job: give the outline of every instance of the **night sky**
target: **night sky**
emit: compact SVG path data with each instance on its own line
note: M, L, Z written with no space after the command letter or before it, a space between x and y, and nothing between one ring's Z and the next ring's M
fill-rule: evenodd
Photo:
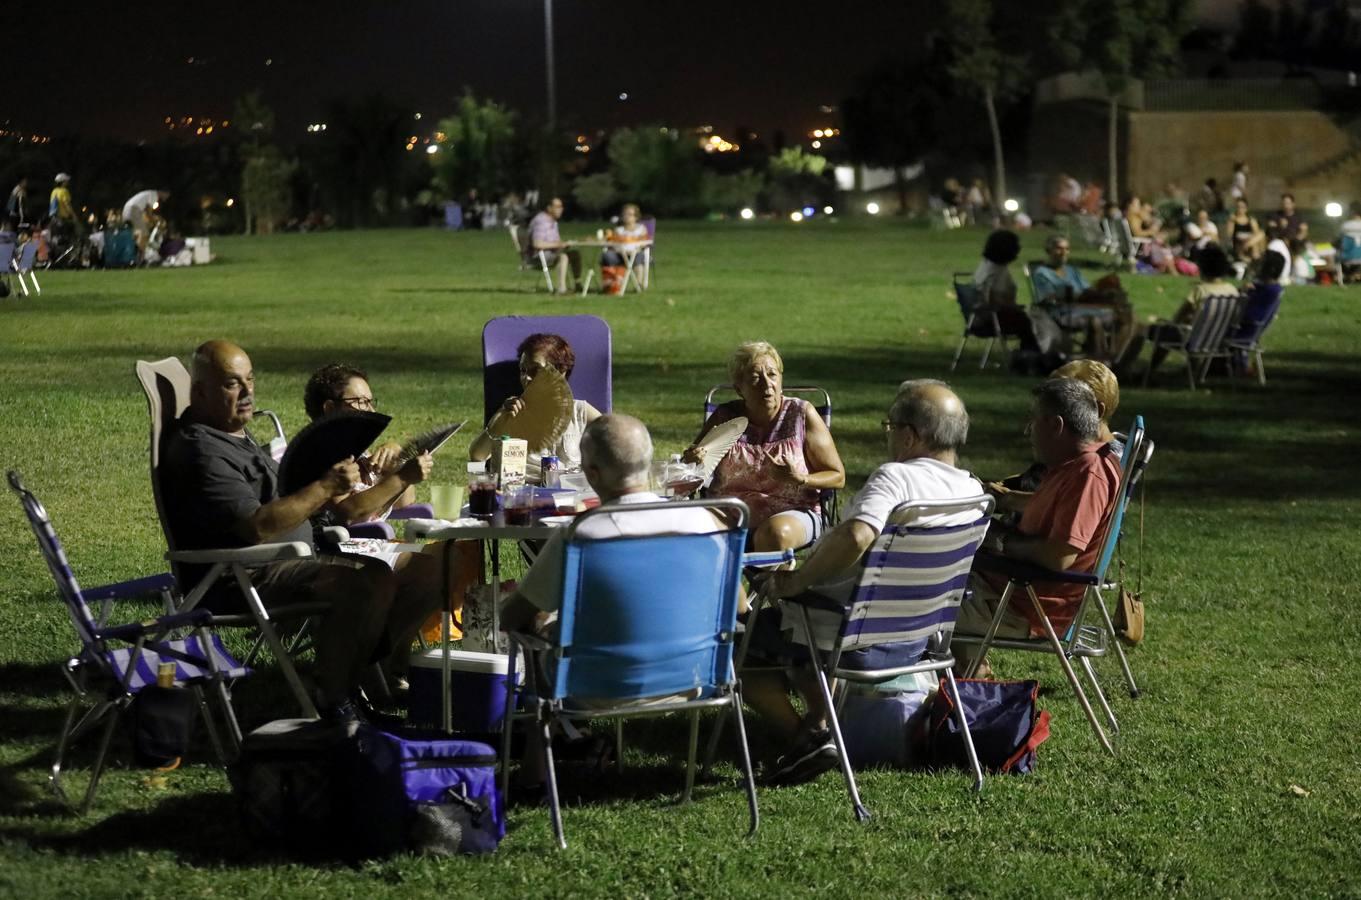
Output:
M258 88L278 113L281 129L295 133L319 117L327 99L379 92L428 114L446 112L463 86L540 117L545 103L542 0L386 0L382 2L152 2L124 4L22 4L16 11L25 40L25 73L14 72L28 91L10 93L0 116L25 129L47 134L92 133L151 140L164 134L164 116L229 117L235 97ZM861 72L882 58L917 54L939 4L930 0L845 0L839 3L748 0L625 3L600 0L555 0L559 122L581 129L658 121L676 125L713 124L721 130L745 124L763 133L780 126L795 134L829 121L818 106L839 103Z

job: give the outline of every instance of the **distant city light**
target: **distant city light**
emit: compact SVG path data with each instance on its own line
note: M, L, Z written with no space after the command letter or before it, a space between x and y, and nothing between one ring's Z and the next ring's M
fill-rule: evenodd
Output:
M795 211L790 213L790 220L796 223L803 221L804 217L803 213L799 211Z
M414 142L408 142L405 146L405 148L408 152L414 150L415 145Z
M815 138L819 138L823 137L823 130L819 128L814 130L812 134Z
M620 92L618 95L618 99L621 101L627 101L629 98L629 94L626 92Z
M1008 198L1004 203L1004 209L1011 214L1017 212L1020 208L1019 202L1013 198Z
M829 216L834 213L834 208L829 205L823 208L823 213Z
M820 149L823 143L819 140L815 140L811 142L811 147L814 149Z
M870 201L866 206L866 212L871 215L877 215L880 211L880 205L876 202Z
M1325 213L1328 218L1341 218L1344 212L1343 205L1335 201L1325 204Z
M416 112L414 115L414 119L416 120L420 120L422 118L422 114L420 112Z
M225 205L229 208L233 207L235 203L234 198L227 198Z
M816 209L811 206L807 206L803 208L802 213L805 218L810 218L815 215Z
M741 219L746 220L750 220L754 218L754 211L749 207L744 207L739 214Z
M439 150L439 144L431 144L426 147L426 154L431 155L436 154Z

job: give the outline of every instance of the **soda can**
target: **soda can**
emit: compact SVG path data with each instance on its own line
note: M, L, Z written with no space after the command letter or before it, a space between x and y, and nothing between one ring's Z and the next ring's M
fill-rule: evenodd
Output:
M560 487L560 481L561 467L559 459L556 455L546 455L541 458L541 485L545 487Z

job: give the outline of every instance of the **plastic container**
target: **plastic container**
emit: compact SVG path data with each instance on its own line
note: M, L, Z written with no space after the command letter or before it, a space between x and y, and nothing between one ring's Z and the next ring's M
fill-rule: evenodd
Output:
M482 734L500 731L506 708L505 676L508 664L507 655L455 650L450 650L450 667L451 725L455 732ZM409 717L413 723L438 727L441 723L441 704L440 675L443 665L442 652L436 647L413 656L408 676L410 686L409 701ZM523 672L517 672L517 682L523 682Z

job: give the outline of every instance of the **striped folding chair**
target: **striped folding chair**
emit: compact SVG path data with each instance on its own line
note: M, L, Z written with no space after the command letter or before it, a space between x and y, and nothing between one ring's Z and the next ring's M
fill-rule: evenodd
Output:
M832 424L833 405L830 395L824 388L816 386L785 386L782 391L788 395L798 396L808 399L830 430ZM831 528L836 524L839 511L839 495L837 489L821 489L819 493L819 502L824 528ZM720 394L737 394L736 387L731 384L720 384L710 388L706 395L704 403L704 422L707 422L720 405L716 398Z
M694 782L700 710L722 708L735 719L750 816L750 835L760 824L755 785L742 714L741 689L732 660L738 599L749 511L740 500L726 499L610 506L580 515L565 533L563 590L556 640L548 641L529 633L511 632L512 660L517 646L526 651L527 688L518 687L514 671L507 673L507 692L521 695L523 708L532 710L545 745L551 818L558 847L566 849L551 742L553 725L561 720L642 717L681 712L690 715L690 729L685 788L680 802L689 802ZM597 515L624 516L697 506L725 514L733 524L712 533L588 539L575 536L581 525ZM508 770L512 715L503 718L503 778Z
M812 593L780 601L787 610L797 611L829 718L829 724L855 815L862 822L871 816L861 801L837 715L845 691L834 701L828 679L875 683L914 673L943 673L952 696L974 775L974 791L982 789L983 779L952 670L951 636L974 557L987 531L993 500L987 495L959 500L906 502L895 508L879 537L865 555L861 574L848 606ZM818 609L839 617L835 640L825 649L819 647L812 615ZM876 658L891 661L891 667L867 668L865 650L880 648ZM749 620L742 650L743 659L760 608L756 608ZM962 524L922 525L922 521L950 522L964 519Z
M227 759L202 688L211 687L235 753L242 737L225 682L250 672L228 653L218 636L209 629L210 612L198 610L120 625L108 625L96 618L73 573L44 507L24 486L17 471L7 473L10 488L18 497L80 640L81 650L64 664L62 672L75 694L68 708L51 769L50 784L62 802L70 804L61 783L65 753L77 739L103 723L98 750L79 812L87 811L95 797L116 722L128 711L137 694L157 681L159 667L166 663L175 665L174 684L188 687L194 694L216 755L225 764Z
M1056 656L1099 743L1114 756L1115 751L1091 705L1071 662L1078 660L1113 731L1118 734L1119 724L1095 674L1092 659L1104 657L1113 646L1132 698L1139 693L1125 653L1119 643L1103 591L1109 589L1106 574L1119 541L1124 514L1153 450L1151 442L1147 441L1142 416L1136 416L1123 452L1119 487L1104 526L1101 548L1091 571L1054 572L1032 564L983 552L977 554L976 569L1005 575L1009 580L999 599L992 623L984 635L956 634L956 643L977 645L975 660L966 676L972 676L989 649L1050 653ZM1061 638L1045 613L1033 587L1035 582L1059 582L1084 585L1084 594L1072 623ZM998 639L996 632L1016 590L1024 591L1040 621L1046 636L1039 638ZM1099 622L1086 622L1092 609L1096 609Z
M1226 335L1238 321L1242 298L1237 295L1213 295L1203 299L1192 322L1188 325L1165 322L1149 329L1157 328L1151 344L1155 352L1159 349L1180 351L1184 355L1188 380L1193 391L1197 386L1197 366L1202 384L1214 359L1231 357L1233 350L1226 343ZM1152 366L1145 369L1144 386L1149 386L1152 373Z

